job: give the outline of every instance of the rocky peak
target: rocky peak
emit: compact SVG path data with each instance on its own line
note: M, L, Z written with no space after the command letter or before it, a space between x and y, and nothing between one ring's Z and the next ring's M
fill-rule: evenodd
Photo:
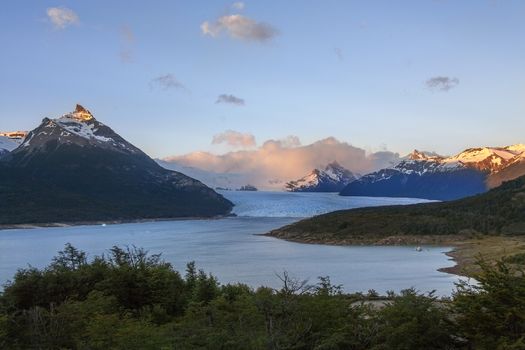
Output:
M67 115L66 116L70 118L81 122L90 121L94 119L93 115L86 109L81 105L77 104L74 112L71 113Z
M416 149L411 153L409 154L408 158L411 160L424 160L428 159L428 157L425 153L421 152Z

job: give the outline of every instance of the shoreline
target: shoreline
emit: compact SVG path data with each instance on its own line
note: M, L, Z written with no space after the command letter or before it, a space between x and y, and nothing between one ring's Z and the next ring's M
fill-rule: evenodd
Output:
M293 237L281 237L272 233L260 234L263 236L272 237L296 243L329 245L344 246L409 246L441 246L450 247L450 250L443 252L450 260L454 262L454 266L444 267L436 269L441 272L458 276L472 278L480 269L476 266L476 262L481 255L486 261L494 261L518 253L525 253L525 236L505 236L491 235L475 237L462 236L460 235L452 237L448 236L424 235L418 236L414 235L406 236L391 236L379 238L364 238L321 240L313 238L300 239Z
M20 224L0 224L0 231L7 230L27 229L50 228L66 227L85 226L114 225L133 223L163 222L168 221L180 221L203 220L216 220L238 216L235 214L231 213L229 214L206 217L185 217L163 218L139 219L122 220L94 221L84 221L62 222L36 223Z
M345 239L338 238L326 239L319 239L308 235L298 238L296 234L292 236L282 235L280 229L276 229L267 233L253 235L271 237L296 243L341 246L437 246L451 249L443 252L455 265L440 268L436 271L464 277L472 277L479 270L475 264L480 255L490 262L518 253L525 253L525 236L502 236L492 235L482 236L460 235L448 236L430 235L395 235L383 237L357 237ZM83 226L112 225L155 222L174 221L209 220L218 220L238 216L231 213L210 217L182 217L124 220L96 221L56 222L48 223L20 224L0 224L0 231L26 229L50 228Z

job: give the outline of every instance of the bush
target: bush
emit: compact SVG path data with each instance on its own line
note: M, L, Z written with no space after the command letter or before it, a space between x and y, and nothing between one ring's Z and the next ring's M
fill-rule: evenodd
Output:
M341 286L333 285L328 277L321 277L316 285L297 280L285 273L281 276L283 287L278 290L262 287L255 290L243 284L220 285L215 278L189 263L184 278L158 255L150 255L142 249L113 247L106 255L88 260L85 254L69 245L44 269L27 268L19 271L0 296L0 348L5 349L313 349L319 350L354 349L523 349L525 345L525 279L522 272L512 269L503 260L494 265L479 261L482 271L477 278L479 285L460 283L452 299L438 299L432 294L421 294L411 288L398 295L391 291L385 298L370 290L369 295L343 293Z

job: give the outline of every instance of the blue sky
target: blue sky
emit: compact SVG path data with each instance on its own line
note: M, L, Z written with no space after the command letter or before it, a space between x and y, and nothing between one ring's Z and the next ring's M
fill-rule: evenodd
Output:
M242 6L226 1L4 1L0 19L0 130L32 129L45 117L58 116L73 109L77 101L91 110L95 116L151 155L159 157L200 150L218 152L227 151L227 146L211 144L214 135L230 130L253 134L258 143L296 134L304 145L331 136L369 150L387 149L404 154L415 148L450 154L472 146L525 143L525 2L516 0L310 1L244 1ZM60 23L47 12L54 7L76 15ZM244 101L244 105L216 102L220 94L232 95ZM229 32L228 18L242 21L237 33ZM202 27L207 21L215 36L203 32Z

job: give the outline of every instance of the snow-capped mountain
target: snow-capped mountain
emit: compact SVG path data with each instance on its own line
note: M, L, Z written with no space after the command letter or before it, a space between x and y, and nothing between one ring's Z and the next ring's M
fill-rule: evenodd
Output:
M40 126L28 133L21 145L20 151L29 154L40 151L50 151L50 146L58 148L64 145L76 145L82 147L88 146L130 154L137 155L144 154L139 149L129 143L107 126L96 120L90 112L80 105L77 105L75 111L64 115L55 119L44 118Z
M210 216L229 213L233 204L200 182L180 173L164 169L139 149L128 142L107 126L96 120L90 112L78 104L75 111L54 119L45 118L40 125L29 133L20 146L0 159L0 181L7 186L0 186L0 224L13 223L116 220L127 220L147 218L162 218L188 216Z
M357 179L357 176L347 169L343 167L335 161L326 166L323 170L317 169L312 170L312 172L304 177L295 181L291 181L286 184L285 189L292 192L339 192L349 183Z
M437 155L430 155L416 150L398 164L393 167L385 169L369 174L350 184L341 191L341 195L358 196L375 196L410 197L445 200L455 199L483 192L489 188L490 178L504 171L513 164L521 163L525 158L525 145L520 144L504 147L493 147L471 148L451 157L445 157ZM505 180L510 180L512 176L506 176ZM517 174L514 178L522 174Z

